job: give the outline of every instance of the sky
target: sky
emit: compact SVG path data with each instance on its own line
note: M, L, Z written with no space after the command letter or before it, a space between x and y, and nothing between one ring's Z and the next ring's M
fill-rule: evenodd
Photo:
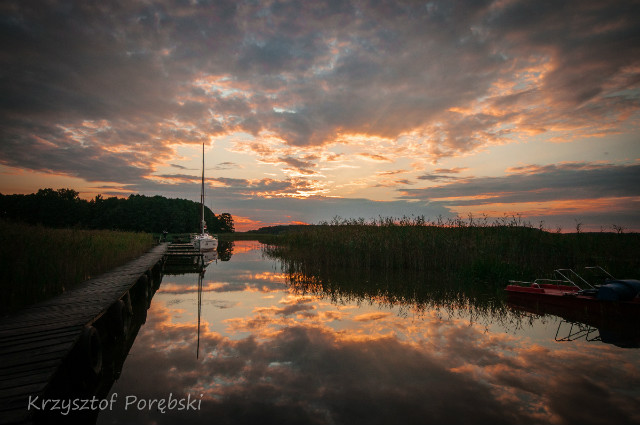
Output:
M5 0L0 5L0 193L32 193L44 187L76 189L81 197L142 195L199 200L202 148L205 144L206 204L216 213L231 212L238 231L285 223L316 223L334 218L364 218L413 216L503 219L515 215L549 231L640 229L640 2L636 1L332 1L199 1L145 0L109 1Z

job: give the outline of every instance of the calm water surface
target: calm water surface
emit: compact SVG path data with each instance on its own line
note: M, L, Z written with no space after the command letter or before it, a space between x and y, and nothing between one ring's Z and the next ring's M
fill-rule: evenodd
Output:
M202 424L250 423L263 424L367 424L457 423L525 424L612 424L640 423L640 351L599 341L597 330L581 334L557 316L535 316L503 307L483 310L466 303L433 304L391 303L385 297L327 296L311 291L302 293L291 288L277 261L264 258L258 242L236 242L231 260L210 264L202 278L200 322L198 327L198 274L166 275L149 308L146 324L141 328L120 377L111 390L118 400L113 409L101 412L97 423ZM140 400L169 400L187 398L197 410L141 408ZM132 401L137 400L125 410L125 400Z

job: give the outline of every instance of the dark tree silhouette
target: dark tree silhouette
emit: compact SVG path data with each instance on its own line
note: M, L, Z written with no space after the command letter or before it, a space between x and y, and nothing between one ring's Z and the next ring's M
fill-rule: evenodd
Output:
M200 204L189 200L181 199L170 199L160 196L130 195L127 199L114 197L104 198L100 195L89 201L79 199L79 193L71 189L61 189L55 190L47 188L30 195L0 195L0 218L10 219L33 224L39 224L49 227L76 227L92 229L107 229L161 233L165 230L172 233L190 233L198 231L200 220ZM233 218L229 213L215 214L205 205L205 220L209 231L215 233L234 232Z

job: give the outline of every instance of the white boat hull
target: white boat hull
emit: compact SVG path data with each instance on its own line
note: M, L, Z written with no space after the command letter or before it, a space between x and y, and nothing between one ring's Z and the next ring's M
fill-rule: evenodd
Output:
M218 243L217 239L209 235L196 235L192 241L194 248L202 252L207 251L212 251L217 249Z

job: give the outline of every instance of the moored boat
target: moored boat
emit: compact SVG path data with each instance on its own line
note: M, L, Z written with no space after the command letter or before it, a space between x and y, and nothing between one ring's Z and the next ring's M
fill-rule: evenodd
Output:
M194 247L202 252L207 251L212 251L216 249L218 244L217 238L213 236L208 234L206 231L200 234L196 234L192 236L191 241Z
M194 248L202 252L209 251L215 251L218 245L218 241L216 237L211 235L207 232L206 224L204 216L204 142L202 148L203 149L202 158L202 171L201 194L201 214L200 233L191 235L191 243L193 244Z
M600 278L600 283L591 283L570 269L559 269L554 272L563 279L537 279L533 282L510 281L509 285L505 288L510 301L518 298L536 301L549 306L578 309L593 314L624 314L640 312L640 281L633 279L616 279L600 267L590 267L589 270L599 272L605 276Z
M554 315L561 318L555 338L559 343L582 338L586 341L598 341L624 348L640 348L640 330L637 325L640 315L640 281L628 279L615 279L601 267L590 267L591 271L595 270L601 274L600 280L589 282L568 268L554 271L563 279L558 280L538 279L533 282L513 282L505 288L507 292L507 306L515 311L536 316Z

